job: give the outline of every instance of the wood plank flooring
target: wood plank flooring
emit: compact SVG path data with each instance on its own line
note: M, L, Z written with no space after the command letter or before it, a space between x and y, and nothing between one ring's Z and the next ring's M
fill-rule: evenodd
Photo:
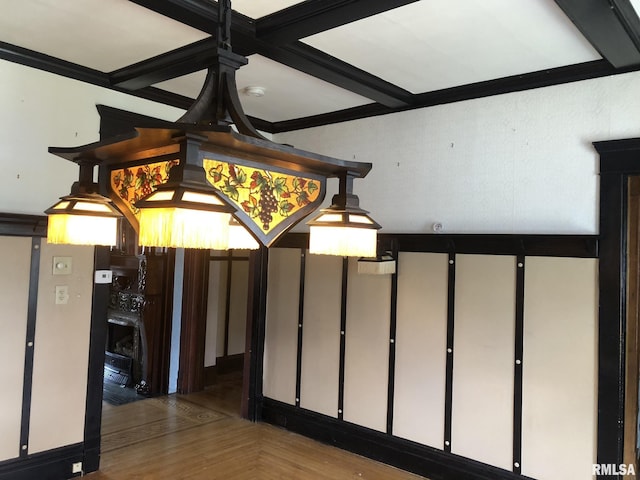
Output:
M317 442L270 425L252 423L239 417L240 387L237 377L231 376L228 380L222 379L216 386L195 394L153 398L118 406L103 404L102 458L100 471L85 476L89 480L152 480L161 479L182 480L239 479L264 480L285 479L310 480L366 479L371 480L410 480L423 478Z

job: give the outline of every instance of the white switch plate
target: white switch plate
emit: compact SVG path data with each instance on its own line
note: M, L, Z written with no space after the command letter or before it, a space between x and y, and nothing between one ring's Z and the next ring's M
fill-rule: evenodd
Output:
M66 304L68 303L69 295L68 286L64 285L65 286L56 286L55 289L55 304Z
M78 473L82 473L82 462L76 462L72 464L72 472L73 474Z
M72 273L72 257L53 256L53 275L68 275Z

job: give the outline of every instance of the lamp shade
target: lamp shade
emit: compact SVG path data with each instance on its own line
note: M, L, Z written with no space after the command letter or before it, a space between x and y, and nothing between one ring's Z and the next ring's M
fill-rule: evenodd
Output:
M167 184L160 187L155 191L140 201L136 202L136 207L140 210L139 225L139 244L144 246L227 250L229 241L229 223L234 209L223 200L213 189L199 188L191 188L184 186L171 186Z
M381 227L368 216L366 211L362 210L357 211L339 210L333 206L322 210L320 214L308 223L310 227L309 252L313 254L322 254L342 256L375 257L377 252L377 230Z
M243 249L254 250L259 248L259 244L253 236L249 232L235 217L231 217L229 225L229 236L228 249Z
M122 216L106 197L95 193L78 193L63 197L55 204L44 212L48 215L47 242L55 244L96 245L114 246L117 241L117 220Z

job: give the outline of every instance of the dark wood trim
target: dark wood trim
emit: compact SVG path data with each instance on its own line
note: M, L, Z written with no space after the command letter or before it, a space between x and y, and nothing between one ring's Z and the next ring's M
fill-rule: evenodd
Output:
M228 356L229 344L230 311L231 299L232 266L232 252L230 249L227 253L226 263L227 265L226 280L225 303L224 327L223 356L224 357Z
M391 250L393 242L397 242L397 251L402 252L425 252L446 253L453 252L461 254L516 255L587 258L598 258L598 249L599 237L595 235L561 235L495 234L379 234L379 245L382 250ZM308 248L308 233L287 233L276 242L275 247L284 248Z
M258 53L279 63L372 100L381 105L390 109L405 108L413 105L415 96L409 91L388 82L365 71L329 55L311 46L301 42L295 42L280 47L267 43L260 46Z
M445 452L451 452L452 433L453 381L454 353L454 336L455 314L455 286L456 258L455 253L450 252L448 262L448 290L447 313L446 353L445 380L445 401L444 424L444 432L443 447Z
M34 358L38 295L41 245L41 237L32 237L30 266L29 287L28 297L25 356L24 360L22 405L21 416L20 447L19 454L20 458L26 458L28 454L30 423L30 415L32 399L33 370Z
M0 463L0 480L31 480L38 479L47 480L72 478L81 476L81 474L72 474L72 467L73 463L82 462L84 448L82 443L71 445L30 455L26 458L5 461Z
M343 420L344 406L344 392L345 370L346 337L347 317L348 278L349 262L349 258L344 257L342 263L341 297L340 318L340 332L339 363L338 396L338 408L337 417L339 420Z
M589 62L492 80L434 91L417 94L412 98L411 104L405 107L392 108L378 103L374 103L342 110L311 116L275 122L271 124L270 133L279 133L321 126L421 108L504 94L598 78L640 70L640 65L615 69L605 60L597 60Z
M262 40L276 45L280 45L288 43L380 13L415 2L417 0L308 0L256 20L256 36Z
M94 283L92 299L87 386L84 432L84 451L83 466L85 473L97 471L100 463L100 450L104 370L105 348L108 327L107 322L107 313L109 301L110 284L100 284ZM94 254L94 270L110 270L110 247L96 246Z
M596 50L615 67L624 67L640 63L639 39L640 21L631 4L628 0L595 1L575 0L555 0L556 4L559 6Z
M265 338L268 268L268 249L263 246L257 250L251 251L249 263L249 284L247 313L246 346L244 369L243 395L241 408L243 417L253 421L259 421L262 415L264 343Z
M108 74L54 57L4 42L0 42L0 59L20 64L58 75L116 91L138 97L187 110L194 100L190 98L153 87L146 87L134 91L110 85Z
M305 282L306 260L306 250L301 249L301 254L299 288L298 317L298 329L297 342L296 365L296 383L295 402L296 406L300 407L301 391L302 363L303 335L304 315L304 302Z
M0 213L0 235L9 236L47 237L47 217L38 215L29 215L5 213Z
M310 411L265 398L263 406L263 420L270 423L317 440L432 479L481 480L534 480L529 477L521 476L505 470L403 439Z
M206 313L208 293L209 250L185 249L182 311L179 367L177 392L184 394L204 390L204 363L205 345Z
M239 353L225 356L217 357L216 360L217 373L220 375L226 374L232 372L243 371L244 365L245 357L244 353Z
M387 408L386 431L389 435L393 433L393 426L395 398L395 375L396 353L397 310L398 280L398 267L397 260L398 256L397 243L393 242L391 253L396 260L396 272L391 275L390 308L389 341L388 383L387 392Z
M598 360L598 416L597 463L619 464L624 462L624 428L625 424L624 397L625 387L626 313L628 202L628 177L640 175L640 138L598 142L593 144L600 156L600 232Z
M219 375L224 375L233 372L244 372L245 356L244 352L239 354L235 354L224 357L216 357L216 365L204 367L204 382L205 386L215 385Z
M520 474L522 469L522 410L523 388L523 374L524 332L525 271L525 255L517 255L516 276L515 322L514 343L514 387L513 410L513 469L514 473Z
M621 464L623 460L624 404L625 327L626 234L622 233L626 230L626 176L615 174L601 174L600 185L600 226L601 238L600 243L599 284L598 375L598 437L597 462Z

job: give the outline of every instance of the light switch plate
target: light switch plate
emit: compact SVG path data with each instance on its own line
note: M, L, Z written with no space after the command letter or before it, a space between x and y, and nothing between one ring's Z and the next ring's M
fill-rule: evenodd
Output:
M55 286L55 304L67 304L69 299L69 291L68 286L64 285L60 286Z
M72 273L72 257L53 256L53 275L68 275Z

